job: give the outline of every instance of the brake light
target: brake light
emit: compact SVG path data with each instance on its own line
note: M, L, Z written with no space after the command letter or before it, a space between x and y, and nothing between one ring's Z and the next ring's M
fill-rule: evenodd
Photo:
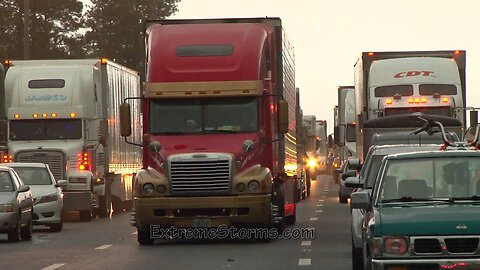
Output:
M13 65L11 64L13 64L11 59L5 59L4 62L3 62L6 67L9 67Z

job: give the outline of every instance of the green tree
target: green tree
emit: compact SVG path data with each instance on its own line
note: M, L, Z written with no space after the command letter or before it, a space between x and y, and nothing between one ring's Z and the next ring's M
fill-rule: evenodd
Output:
M29 54L31 59L72 58L84 57L85 53L82 36L78 31L83 28L84 21L82 17L83 3L79 0L29 0L29 13L30 37L29 44L30 50ZM0 53L2 58L7 57L15 59L24 59L24 0L2 0L0 3L0 11L2 15L0 18Z
M108 58L138 71L144 75L144 55L143 24L146 19L163 19L173 14L177 11L177 4L181 0L92 0L92 8L86 13L87 21L86 25L88 29L85 36L87 50L89 54Z

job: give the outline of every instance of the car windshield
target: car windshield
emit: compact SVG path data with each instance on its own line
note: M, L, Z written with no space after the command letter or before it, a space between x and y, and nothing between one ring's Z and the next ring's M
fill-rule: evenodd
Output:
M240 133L253 132L258 129L258 99L254 97L248 97L246 98L216 98L194 99L164 100L155 100L150 103L150 132L154 134L160 134L177 133L181 134L188 133Z
M429 158L397 160L389 160L384 171L380 188L378 189L379 199L384 202L430 200L440 199L461 200L477 200L480 196L480 159L477 157L443 157L439 158Z
M15 167L14 169L26 185L51 185L52 181L49 175L47 170L45 168L35 167Z
M0 174L0 192L10 192L14 191L14 186L9 172L5 171L1 171Z

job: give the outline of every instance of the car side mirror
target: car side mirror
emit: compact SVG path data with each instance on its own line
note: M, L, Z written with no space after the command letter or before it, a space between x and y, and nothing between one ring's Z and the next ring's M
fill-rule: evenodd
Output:
M362 188L363 186L363 182L362 184L359 177L348 177L345 181L345 186L349 188Z
M354 209L366 209L370 208L370 195L367 191L363 190L361 191L355 192L351 194L351 207Z
M68 182L67 180L57 180L57 183L55 185L56 187L60 187L62 188L67 186Z
M26 185L21 185L18 190L18 193L26 192L30 190L30 186Z
M341 177L343 181L344 180L345 180L350 177L355 177L357 172L356 170L347 170L347 171L343 173Z

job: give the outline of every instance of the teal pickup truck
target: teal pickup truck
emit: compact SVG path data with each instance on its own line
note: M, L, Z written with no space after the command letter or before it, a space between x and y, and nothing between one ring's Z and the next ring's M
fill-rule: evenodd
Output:
M362 236L364 269L410 270L415 269L430 269L434 270L447 269L480 269L480 152L473 147L455 147L451 149L386 155L383 159L376 183L372 191L365 190L353 193L351 197L352 208L366 210L362 228Z

